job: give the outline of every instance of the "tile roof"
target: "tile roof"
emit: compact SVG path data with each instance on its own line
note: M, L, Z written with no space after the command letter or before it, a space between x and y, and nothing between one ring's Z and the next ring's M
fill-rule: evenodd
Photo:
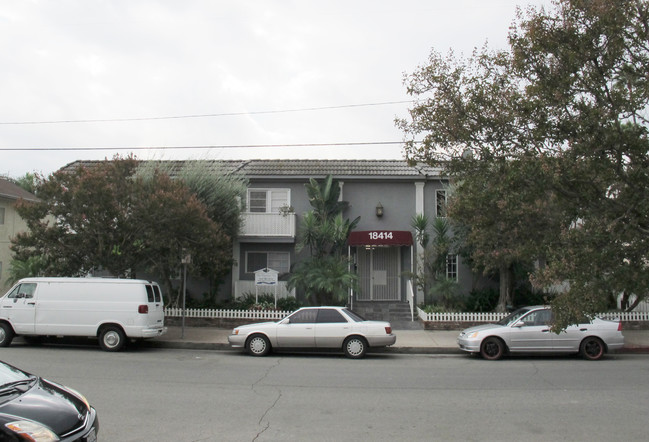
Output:
M439 178L442 174L441 169L419 164L410 166L407 161L401 160L200 160L226 171L239 171L249 178L298 178L323 177L331 173L335 178L369 178L373 177L410 179L417 178ZM81 166L88 167L101 161L77 161L66 166L62 169L71 169ZM185 161L168 161L179 168Z
M0 178L0 197L5 198L16 200L21 199L32 201L36 201L37 200L36 196L10 181L2 178Z
M297 176L301 177L324 176L331 174L337 177L368 177L372 176L387 177L410 177L439 176L441 170L422 165L410 166L406 161L398 160L250 160L241 169L246 176Z

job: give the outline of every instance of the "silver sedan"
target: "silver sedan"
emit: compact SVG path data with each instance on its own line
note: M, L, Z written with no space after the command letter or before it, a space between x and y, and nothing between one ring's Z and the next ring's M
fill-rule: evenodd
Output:
M244 325L234 328L228 340L232 347L244 348L251 354L257 356L264 356L274 349L341 349L349 358L362 358L369 347L383 347L393 345L396 341L396 337L392 332L390 323L382 321L370 321L366 320L347 308L339 307L307 307L298 310L279 322L269 322Z
M579 353L585 358L591 360L600 359L605 353L621 349L624 344L624 338L622 334L622 327L620 321L611 321L595 318L589 323L574 325L557 334L549 330L553 320L552 312L549 306L533 306L521 308L494 324L487 324L469 328L461 332L457 341L460 349L472 353L480 353L483 358L491 360L499 359L506 353L513 353L517 352L526 353L536 352L553 353Z

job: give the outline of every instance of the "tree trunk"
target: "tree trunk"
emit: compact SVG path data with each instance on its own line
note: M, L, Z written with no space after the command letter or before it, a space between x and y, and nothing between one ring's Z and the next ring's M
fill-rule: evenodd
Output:
M626 312L628 312L632 311L637 307L641 300L640 296L636 296L634 301L630 303L630 299L631 295L626 291L624 291L623 294L621 301L621 309Z
M501 264L499 271L500 286L499 291L499 300L496 309L499 312L507 312L509 307L513 306L513 273L511 265Z

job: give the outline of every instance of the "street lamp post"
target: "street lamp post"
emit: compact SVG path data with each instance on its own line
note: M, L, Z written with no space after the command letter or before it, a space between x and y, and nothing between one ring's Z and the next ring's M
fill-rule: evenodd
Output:
M182 310L182 320L181 335L181 339L184 339L185 326L186 308L186 285L187 267L191 262L191 255L187 253L186 255L183 250L183 256L181 260L181 264L183 265L183 287Z

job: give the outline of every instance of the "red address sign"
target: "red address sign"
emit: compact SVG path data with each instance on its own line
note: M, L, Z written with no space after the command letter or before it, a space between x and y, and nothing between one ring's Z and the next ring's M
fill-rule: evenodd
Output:
M379 230L373 230L371 231L357 231L351 232L347 242L349 246L381 245L394 246L409 246L413 244L412 236L411 232L407 231Z

